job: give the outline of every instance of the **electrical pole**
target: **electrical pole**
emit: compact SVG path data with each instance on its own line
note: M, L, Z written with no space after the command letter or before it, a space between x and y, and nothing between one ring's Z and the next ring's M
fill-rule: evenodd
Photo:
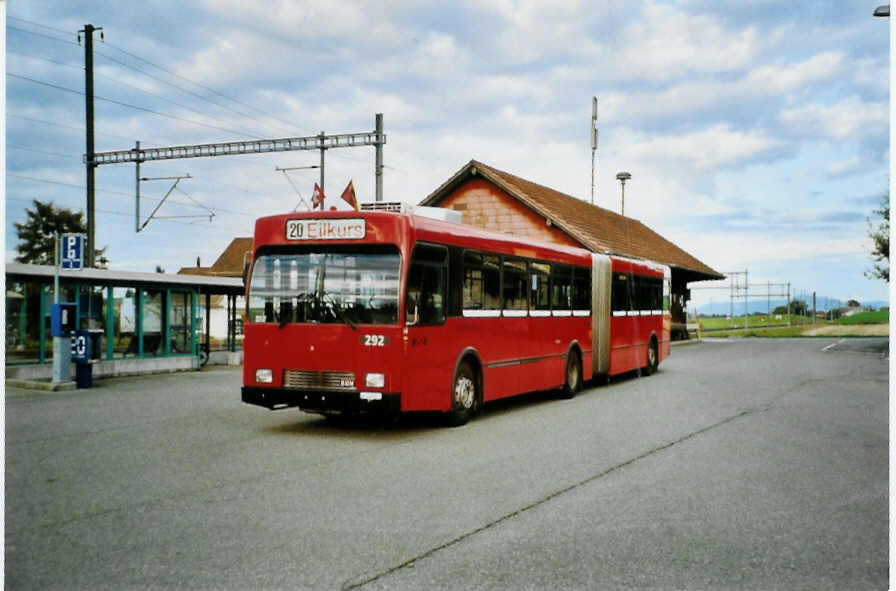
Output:
M326 136L323 130L318 135L320 146L320 189L322 197L322 200L320 205L321 211L324 211L325 187L324 188L325 176L325 152L326 148L324 144Z
M375 116L375 135L376 139L375 146L375 201L380 203L383 199L383 186L382 182L383 164L383 146L385 142L383 134L383 114L378 112Z
M94 96L93 73L93 33L98 30L102 31L101 27L97 28L90 24L85 24L84 29L78 32L80 42L80 33L84 33L85 61L85 104L86 126L86 195L87 240L84 257L86 267L94 267L95 243L95 171L96 165L94 161Z
M139 159L135 161L136 176L135 187L136 194L135 207L135 232L140 232L140 164L141 161ZM135 153L139 154L140 150L140 142L136 140Z

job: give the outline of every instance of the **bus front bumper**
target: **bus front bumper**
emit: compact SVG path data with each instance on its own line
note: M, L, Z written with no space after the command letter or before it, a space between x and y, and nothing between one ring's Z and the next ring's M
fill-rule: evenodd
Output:
M324 413L398 413L401 408L401 398L399 393L358 392L315 391L243 386L242 391L242 402L260 406L273 410L297 407L307 412Z

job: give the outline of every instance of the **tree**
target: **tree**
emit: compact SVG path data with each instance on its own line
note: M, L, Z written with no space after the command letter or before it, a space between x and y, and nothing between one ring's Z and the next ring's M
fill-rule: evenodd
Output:
M55 239L55 233L86 233L86 225L83 212L76 212L67 208L57 207L50 202L45 203L35 199L33 203L33 209L26 207L27 220L23 223L14 223L19 242L17 246L18 256L14 259L18 262L46 265L54 265ZM103 255L105 249L95 250L97 261L105 261Z
M874 246L872 253L875 262L871 271L865 273L866 277L883 279L889 283L889 194L885 195L880 209L875 210L874 213L881 216L882 220L875 230L872 226L870 219L868 220L869 230L869 237L872 239Z
M805 315L809 309L807 303L802 300L795 299L790 301L790 306L789 310L792 315ZM788 307L785 305L776 307L773 311L773 314L788 314Z

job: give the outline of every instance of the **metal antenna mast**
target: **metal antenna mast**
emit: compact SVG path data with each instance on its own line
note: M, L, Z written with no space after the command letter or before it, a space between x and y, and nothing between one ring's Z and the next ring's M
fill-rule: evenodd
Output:
M595 157L598 144L598 131L597 127L598 113L598 101L597 96L593 97L591 124L591 148L592 152L591 171L591 204L594 205L595 172Z

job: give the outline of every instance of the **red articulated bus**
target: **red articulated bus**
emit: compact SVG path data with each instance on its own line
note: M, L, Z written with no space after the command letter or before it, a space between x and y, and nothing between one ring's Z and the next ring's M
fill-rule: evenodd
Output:
M309 412L331 414L373 411L442 411L453 424L463 424L486 402L526 392L559 388L569 398L589 379L637 370L652 373L669 353L669 268L651 262L592 253L584 249L533 242L418 215L377 211L330 212L277 215L256 220L251 266L247 280L242 401L272 409L297 407Z

